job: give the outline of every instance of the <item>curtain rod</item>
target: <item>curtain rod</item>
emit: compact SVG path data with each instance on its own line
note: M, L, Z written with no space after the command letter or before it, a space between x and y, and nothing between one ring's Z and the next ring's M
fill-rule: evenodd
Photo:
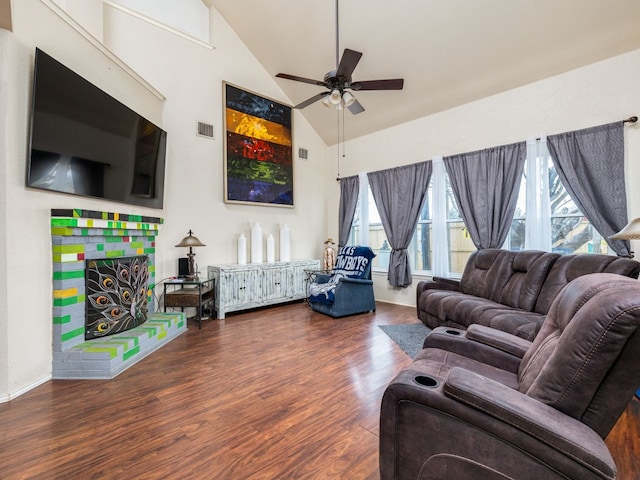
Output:
M623 119L623 123L636 123L638 120L638 116L632 116L628 118L624 120ZM337 179L336 177L336 181L340 181L340 179L339 175ZM538 136L535 140L540 141L540 139Z
M636 123L638 120L638 116L632 116L622 121L624 123ZM535 141L540 141L541 139L540 137L536 137Z

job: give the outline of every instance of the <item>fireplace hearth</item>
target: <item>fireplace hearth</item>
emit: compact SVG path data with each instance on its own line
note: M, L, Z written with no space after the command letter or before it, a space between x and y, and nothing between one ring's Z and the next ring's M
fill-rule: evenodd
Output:
M51 213L51 227L53 270L53 379L107 379L112 378L186 330L187 323L184 312L156 313L152 293L155 287L155 240L163 219L137 215L74 209L53 209ZM92 333L87 333L87 324L93 324Z

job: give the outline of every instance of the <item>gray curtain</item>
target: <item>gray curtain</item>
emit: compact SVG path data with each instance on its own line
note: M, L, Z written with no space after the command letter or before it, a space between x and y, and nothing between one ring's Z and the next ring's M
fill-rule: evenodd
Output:
M630 243L626 240L612 240L607 238L622 229L628 221L627 216L624 164L624 122L609 124L547 137L548 149L563 185L581 211L617 254L623 256L630 256Z
M478 249L489 248L500 248L506 239L510 229L517 202L518 194L526 156L526 142L512 144L444 158L444 163L460 213L471 238Z
M338 246L341 247L346 245L348 241L350 231L353 221L357 204L359 192L359 176L352 176L340 179L340 192Z
M405 166L376 172L368 173L369 184L386 234L392 249L389 261L388 280L391 285L397 287L405 287L411 284L412 278L407 249L412 238L427 190L432 171L432 161Z

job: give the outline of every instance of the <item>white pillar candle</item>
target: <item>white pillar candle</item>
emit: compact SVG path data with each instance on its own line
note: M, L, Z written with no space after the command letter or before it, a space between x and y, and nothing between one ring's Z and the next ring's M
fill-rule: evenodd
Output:
M262 263L263 259L262 256L263 250L262 230L258 221L252 224L251 233L251 263Z
M274 238L272 234L269 234L267 238L266 244L267 246L267 263L271 263L275 262L275 245Z
M241 265L245 265L247 260L246 243L246 239L244 234L240 234L237 240L237 263Z
M280 261L284 262L288 262L291 260L290 251L290 233L288 225L285 222L280 228Z

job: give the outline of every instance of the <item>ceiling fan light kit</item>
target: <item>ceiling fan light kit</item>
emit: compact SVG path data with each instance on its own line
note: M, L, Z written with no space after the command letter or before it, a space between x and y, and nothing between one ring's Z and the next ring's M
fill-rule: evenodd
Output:
M345 91L342 96L342 102L343 100L345 106L348 107L352 105L355 101L356 100L354 96L350 93L347 91Z
M340 104L342 100L340 92L338 89L334 89L331 93L329 97L330 103L336 105Z

